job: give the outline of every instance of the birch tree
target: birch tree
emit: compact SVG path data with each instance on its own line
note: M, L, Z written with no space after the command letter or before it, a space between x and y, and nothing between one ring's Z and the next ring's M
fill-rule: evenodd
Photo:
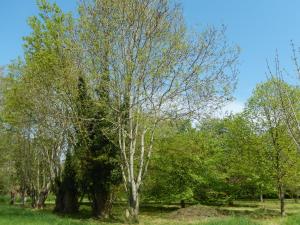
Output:
M105 119L112 125L105 131L107 136L116 141L120 148L121 166L125 190L128 196L128 210L130 218L134 221L138 221L140 194L144 178L146 176L153 149L154 135L161 121L184 117L197 118L204 116L215 110L226 101L231 99L230 95L235 87L239 48L228 44L224 35L225 29L217 29L213 27L209 27L200 32L193 32L188 30L183 20L182 11L178 5L172 4L167 0L97 0L93 1L84 1L80 8L81 31L79 36L83 42L82 47L85 70L91 81L91 85L105 85L109 91L109 100L107 106L111 112Z

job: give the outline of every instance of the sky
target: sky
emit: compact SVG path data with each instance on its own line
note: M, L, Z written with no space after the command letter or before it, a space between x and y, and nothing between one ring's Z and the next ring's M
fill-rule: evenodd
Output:
M234 95L236 99L225 108L229 111L237 112L242 110L244 104L250 96L257 83L266 80L267 60L272 65L276 51L278 52L280 58L280 62L292 75L295 72L291 61L291 40L300 48L300 15L299 11L300 7L300 0L200 0L178 0L182 5L185 19L188 26L199 30L200 31L207 26L212 26L219 27L224 24L227 28L226 34L229 42L238 45L241 49L238 81L238 85ZM0 3L0 65L6 65L12 60L22 55L22 37L30 33L30 30L27 24L28 17L38 13L35 0L2 0ZM76 5L77 0L50 0L55 2L65 11L69 11L76 12Z

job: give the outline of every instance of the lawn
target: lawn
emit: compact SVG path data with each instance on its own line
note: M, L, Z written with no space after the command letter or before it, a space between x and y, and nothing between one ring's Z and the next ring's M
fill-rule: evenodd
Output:
M248 201L237 201L233 207L219 207L196 205L190 206L184 209L178 209L178 206L172 205L161 206L154 204L143 205L141 209L140 224L149 225L151 224L166 225L172 224L177 225L262 225L300 225L300 204L295 203L291 200L287 201L286 207L288 215L284 218L280 218L279 214L277 201L270 200L263 203ZM124 224L125 220L123 215L124 205L120 204L115 204L113 218L107 221L102 221L91 218L90 212L88 206L82 206L80 211L77 215L69 216L64 216L53 214L52 209L53 205L49 204L47 208L43 210L34 210L30 208L23 208L19 206L10 206L6 203L1 203L0 208L0 225L14 225L18 224L23 225L97 225L117 225Z

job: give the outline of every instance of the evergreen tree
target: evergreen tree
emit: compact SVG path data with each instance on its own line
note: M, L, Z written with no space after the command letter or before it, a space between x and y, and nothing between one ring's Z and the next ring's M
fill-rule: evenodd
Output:
M111 200L110 198L112 190L112 185L116 184L121 181L121 177L119 174L119 167L117 159L117 148L104 134L102 130L108 126L108 124L102 121L103 115L105 112L104 108L96 105L91 100L88 93L85 81L83 77L79 77L78 84L78 114L79 122L77 126L78 142L75 152L79 160L80 168L80 178L83 189L89 196L92 201L92 207L94 216L99 217L106 217L109 215L111 207ZM103 93L104 92L98 91L98 93Z
M79 207L78 200L78 185L76 181L76 168L74 164L74 157L71 153L70 150L68 150L65 161L64 170L62 176L62 181L61 181L57 179L56 182L56 188L57 186L56 193L56 200L55 211L59 212L68 213L73 213L77 212Z

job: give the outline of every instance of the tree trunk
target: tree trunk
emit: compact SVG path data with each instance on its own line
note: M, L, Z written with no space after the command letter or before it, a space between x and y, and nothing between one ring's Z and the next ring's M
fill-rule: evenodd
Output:
M93 215L98 218L108 218L109 216L110 207L109 206L109 192L108 192L105 190L95 190L95 191L92 196L92 207Z
M64 208L64 213L74 213L78 212L79 207L78 202L78 198L77 194L72 192L73 191L66 190L64 194L63 202Z
M132 223L139 223L139 216L138 218L139 212L139 192L137 190L135 185L131 185L129 200L129 221Z
M30 192L31 202L31 206L32 208L36 208L36 199L37 199L36 195L36 191L35 190L31 190Z
M25 191L23 189L20 194L21 200L21 205L24 206L25 204L26 199L25 195Z
M285 216L285 195L284 191L283 184L280 184L279 187L279 191L280 207L280 214L282 217Z
M264 202L263 193L261 190L260 195L260 202Z
M72 190L68 189L59 181L57 181L56 188L56 196L54 212L63 213L68 213L66 214L74 213L78 212L79 207L78 200L78 195L76 190Z
M185 201L183 200L180 201L181 208L185 208Z
M228 201L228 205L230 206L234 206L234 202L232 197L230 197Z
M16 191L11 191L11 197L10 204L13 205L15 204L16 196Z
M56 196L55 203L54 212L61 213L64 211L64 206L63 197L63 193L61 192L57 193Z
M43 190L45 191L41 191L38 196L37 200L37 204L36 204L39 209L43 209L45 206L45 202L47 198L48 194L48 190Z
M55 199L55 203L54 212L61 213L64 211L64 202L63 200L64 196L64 192L62 186L61 181L58 180L60 179L56 179L55 186L55 194L56 198Z
M47 188L46 190L45 190L38 192L36 190L32 190L30 193L31 201L31 207L34 208L43 209L45 206L45 202L48 196L49 191L48 190Z

